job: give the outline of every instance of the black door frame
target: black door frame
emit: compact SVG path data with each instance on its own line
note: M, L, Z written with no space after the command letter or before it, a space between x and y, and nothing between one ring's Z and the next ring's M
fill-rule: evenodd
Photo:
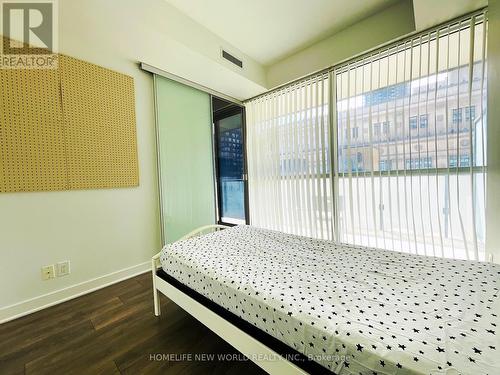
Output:
M241 113L242 119L242 136L243 168L243 174L242 178L244 182L244 198L245 220L246 224L250 223L248 192L248 180L247 159L246 124L245 107L235 104L228 108L224 108L218 111L213 113L213 125L214 129L213 136L215 169L216 177L216 188L218 212L217 223L222 225L233 226L238 225L236 224L223 222L221 219L222 205L222 196L220 180L219 159L219 129L218 122L222 119Z

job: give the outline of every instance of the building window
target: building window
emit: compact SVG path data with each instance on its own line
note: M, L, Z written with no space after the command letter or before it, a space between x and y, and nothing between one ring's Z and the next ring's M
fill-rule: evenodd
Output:
M428 126L428 114L425 114L420 116L420 128L427 128Z
M452 120L453 124L457 124L462 122L462 108L455 108L453 109L452 110Z
M389 133L389 123L387 122L383 122L383 133L386 137Z
M424 114L424 115L410 117L410 129L414 130L417 129L419 128L417 127L423 128L427 128L428 126L428 114ZM419 118L419 122L418 120Z
M379 163L379 170L382 171L390 171L392 166L392 161L390 160L380 160Z
M357 155L357 161L358 163L362 163L363 161L363 154L360 152L358 152Z
M359 135L359 129L358 127L354 127L353 129L352 127L352 137L353 139L357 139Z
M465 120L467 121L474 120L475 118L475 106L471 106L469 107L465 107Z
M433 161L432 157L421 157L423 158L418 158L406 159L405 163L406 165L406 169L426 169L433 168Z
M410 129L417 129L417 116L413 116L411 117L410 118L409 122L410 126Z
M469 167L470 165L470 158L468 154L464 155L461 155L460 158L460 166L463 167Z

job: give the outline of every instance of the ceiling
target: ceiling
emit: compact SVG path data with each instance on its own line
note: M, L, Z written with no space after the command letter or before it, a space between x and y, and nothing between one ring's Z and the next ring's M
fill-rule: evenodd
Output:
M413 0L415 21L417 30L421 30L425 29L470 12L488 6L488 0L442 0L438 1L434 0Z
M215 34L258 62L264 65L269 65L286 57L396 2L397 0L243 0L165 0L170 4Z

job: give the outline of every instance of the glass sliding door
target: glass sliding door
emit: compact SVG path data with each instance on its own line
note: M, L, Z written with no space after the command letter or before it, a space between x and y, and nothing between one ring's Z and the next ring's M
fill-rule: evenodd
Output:
M215 195L211 122L211 99L209 94L160 76L155 76L155 84L157 127L159 162L158 169L159 171L163 243L172 243L191 231L201 226L215 223Z
M215 101L220 99L214 98L214 125L217 178L219 222L225 224L243 224L247 223L246 191L246 177L244 151L245 153L244 138L243 108L236 105L224 105Z

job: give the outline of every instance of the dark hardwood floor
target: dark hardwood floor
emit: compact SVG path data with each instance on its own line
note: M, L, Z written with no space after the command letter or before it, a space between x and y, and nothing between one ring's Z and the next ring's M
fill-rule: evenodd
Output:
M260 374L265 373L250 361L226 360L189 360L185 357L198 354L215 355L219 353L241 357L236 350L172 302L162 296L162 315L158 318L153 315L151 273L147 273L16 320L0 325L0 374L182 374ZM156 354L156 359L150 358Z

